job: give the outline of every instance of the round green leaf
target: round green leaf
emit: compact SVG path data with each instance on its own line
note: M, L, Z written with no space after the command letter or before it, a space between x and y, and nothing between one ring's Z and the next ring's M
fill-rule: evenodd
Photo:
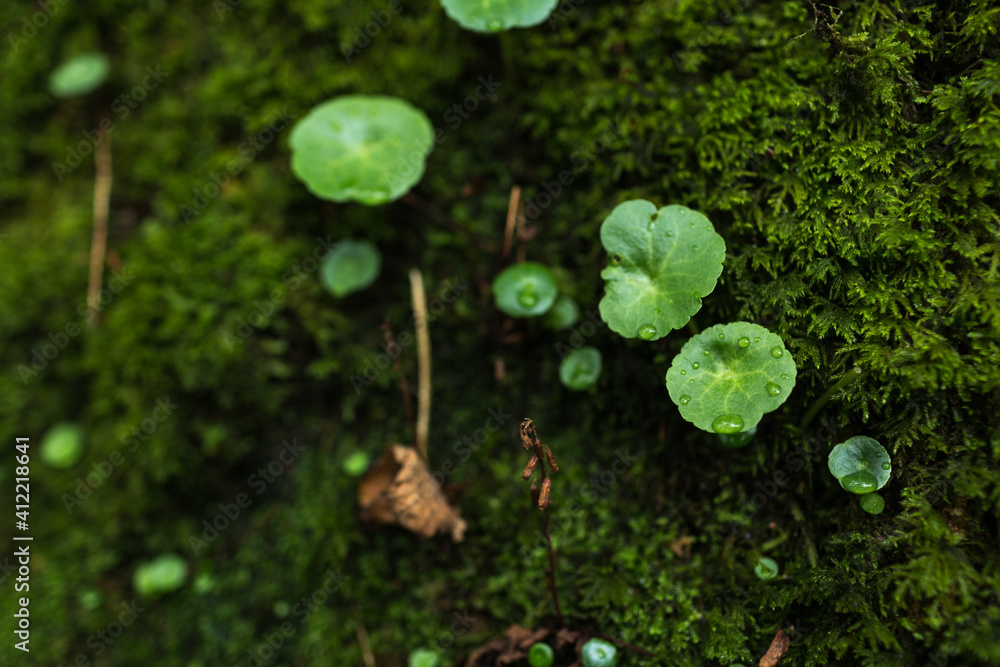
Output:
M595 347L586 346L573 351L567 355L560 365L560 379L563 385L572 390L584 390L594 385L599 377L602 369L602 355Z
M726 250L725 243L705 216L698 212L679 205L666 206L658 211L652 203L644 200L632 200L618 205L604 221L601 228L601 242L612 259L601 275L605 282L605 294L599 305L601 316L613 331L627 338L658 339L685 325L701 306L701 299L713 291L721 273Z
M876 515L882 513L885 506L885 502L881 495L877 493L869 493L859 497L859 504L864 511L870 514Z
M723 325L716 325L689 339L675 358L666 375L666 384L671 398L678 407L683 418L705 431L726 434L747 431L755 426L765 414L778 408L789 396L796 382L796 368L794 360L779 337L760 325L746 322L736 322Z
M187 564L185 560L176 554L163 554L152 561L141 565L137 568L133 576L133 584L140 595L148 596L171 592L181 587L187 578Z
M88 611L92 611L98 608L103 603L104 597L97 589L89 588L82 591L78 596L78 600L82 607Z
M583 646L580 654L583 667L611 667L615 664L616 658L616 649L614 645L606 641L595 638L587 641Z
M440 659L436 652L428 649L416 649L410 653L408 661L408 667L440 667Z
M778 575L780 570L776 561L767 557L761 557L757 562L754 568L755 575L762 580L768 580L772 579Z
M558 4L559 0L441 0L442 6L449 17L466 29L479 32L492 33L518 27L529 27L537 25L545 21Z
M346 474L351 477L361 477L368 469L370 461L368 454L362 451L355 451L346 458L343 463L343 469Z
M497 306L501 311L513 317L533 317L543 315L552 307L557 295L557 287L554 275L547 267L533 262L526 262L508 267L495 278L492 286Z
M99 52L93 52L77 56L59 66L50 76L49 85L50 92L55 96L63 98L84 95L98 88L107 78L110 68L108 58Z
M531 667L552 667L554 660L554 653L552 648L547 643L539 642L532 645L528 653L528 662Z
M47 465L54 468L64 469L72 466L81 458L84 447L84 431L78 424L67 422L61 422L52 426L43 437L40 447L40 458Z
M340 242L324 261L320 274L321 283L330 293L339 298L364 289L371 285L379 275L381 264L381 256L376 246L368 241L348 241Z
M828 466L831 473L841 484L844 489L854 493L869 493L883 488L891 476L891 459L884 447L874 439L864 436L855 436L835 446L828 455Z
M433 147L433 128L426 114L404 101L393 97L352 95L339 97L316 106L293 128L289 140L292 152L291 167L294 174L318 197L336 202L355 201L368 205L379 205L398 199L420 180L424 172L426 159Z
M560 295L552 307L545 316L545 321L546 325L555 330L562 330L570 328L579 320L580 314L579 308L575 300L566 295Z

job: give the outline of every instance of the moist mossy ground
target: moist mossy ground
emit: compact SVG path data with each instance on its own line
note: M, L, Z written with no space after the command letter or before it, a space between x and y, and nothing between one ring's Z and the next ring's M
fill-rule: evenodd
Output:
M355 625L364 625L379 665L401 665L412 648L432 646L450 663L512 624L548 621L540 513L530 507L516 425L529 415L561 463L552 488L560 591L568 617L665 656L652 660L625 653L621 665L751 663L779 629L792 629L785 665L993 665L999 660L1000 344L1000 3L990 2L773 2L749 1L564 2L549 24L490 37L464 32L430 0L409 1L348 63L341 51L380 7L314 0L60 4L41 29L21 40L37 6L5 3L0 98L0 334L0 435L5 444L71 418L89 433L84 460L66 472L32 466L31 653L24 664L69 664L82 652L98 665L244 665L280 642L268 665L363 665ZM679 331L653 344L621 339L601 325L555 334L532 320L503 335L488 290L500 258L402 202L378 208L323 203L310 196L288 169L287 130L263 144L261 131L283 113L298 119L320 101L346 93L396 94L423 109L444 134L415 193L499 245L511 184L522 184L538 235L527 244L528 259L548 264L586 312L595 312L602 288L599 223L616 204L633 197L705 212L729 250L719 285L694 319L701 328L737 319L757 322L782 336L799 367L795 391L744 450L726 450L682 420L664 388L664 373L688 335ZM379 361L383 320L410 331L407 272L421 267L435 313L430 468L444 471L471 530L460 546L358 525L355 481L341 471L346 456L410 438L394 373L375 367L370 386L351 380ZM127 283L88 329L85 306L93 173L90 156L64 174L53 168L106 116L115 122L110 258ZM858 433L879 439L894 458L883 514L868 516L825 469L829 448ZM307 259L322 242L368 238L384 253L383 274L369 290L336 301L323 292ZM130 579L138 564L172 550L215 583L144 601L135 622L110 643L97 636L135 596ZM47 75L64 59L91 48L110 55L113 74L102 93L58 103L46 90ZM559 350L585 342L602 350L605 369L594 391L570 392L558 383ZM117 450L124 461L70 513L63 498ZM190 542L243 492L253 503L195 555ZM35 376L19 369L70 322L84 328ZM821 394L857 365L864 372L802 430L800 418ZM159 399L178 407L133 449L128 433L150 419ZM279 458L285 441L307 448L271 482L255 472ZM135 107L115 98L141 84L149 67L162 78ZM330 570L345 577L315 610L295 604L322 588ZM780 563L779 578L760 582L752 567L762 554ZM210 198L204 194L233 159L241 169ZM78 596L90 587L102 591L104 603L87 611ZM13 494L13 454L0 463L4 492ZM17 596L8 573L0 601L12 610ZM412 345L401 356L413 385L416 355Z

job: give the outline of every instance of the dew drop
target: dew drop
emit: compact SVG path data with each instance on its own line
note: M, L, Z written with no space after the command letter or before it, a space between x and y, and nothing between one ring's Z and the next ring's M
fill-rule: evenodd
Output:
M655 222L656 218L655 214L653 215L647 223L647 230L651 232L655 229Z
M860 494L869 493L876 490L878 485L877 479L870 473L866 471L860 471L855 473L845 476L840 479L841 486L846 490L853 493Z
M768 395L773 397L777 396L781 393L782 389L779 385L773 382L767 382L765 386Z
M720 340L726 339L725 338L725 334L724 333L720 333L718 336Z
M761 341L760 337L754 337L753 340L754 343L757 343Z
M692 245L691 248L692 252L696 252L698 249L698 245L694 244L696 245Z
M687 405L691 400L691 396L687 395L683 395L679 397L679 403L682 405Z
M638 327L637 334L638 337L644 340L652 340L656 335L657 331L655 326L651 324L643 324Z
M783 380L788 380L789 378L789 376L787 374L783 373L779 377Z
M689 379L689 383L693 383L695 382L694 379Z
M700 363L696 361L691 364L693 369L697 369L700 367Z
M744 425L744 422L741 416L737 414L730 413L719 416L712 422L712 429L717 433L727 434L734 433L741 431Z
M891 468L891 463L889 462L883 462L881 466L883 470L890 470Z
M493 19L488 22L488 27L490 30L497 31L503 28L503 23L497 19Z
M709 350L705 350L704 352L704 356L709 357L707 356L711 356L711 351Z
M689 229L694 229L695 225L695 223L694 222L690 222L689 225Z
M522 291L518 297L518 302L522 307L530 308L536 305L538 301L538 297L533 292L527 291Z
M687 373L687 371L682 369L681 371L680 369L680 374L682 375L686 375Z
M669 230L665 233L666 238L667 237L673 237L673 232Z
M775 358L781 358L783 355L783 351L781 347L775 345L770 351L771 356Z
M748 348L750 344L750 339L745 336L738 338L737 344L742 348Z

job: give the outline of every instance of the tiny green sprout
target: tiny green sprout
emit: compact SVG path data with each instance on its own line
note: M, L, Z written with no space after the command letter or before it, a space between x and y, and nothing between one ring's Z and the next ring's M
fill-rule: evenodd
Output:
M339 298L369 287L379 275L381 266L381 256L376 246L368 241L353 241L349 240L339 243L323 262L320 273L321 283L330 293Z
M449 17L466 29L478 32L493 33L517 27L532 27L545 21L558 4L559 0L441 0L442 6Z
M554 654L553 650L548 644L541 642L537 642L530 647L528 654L528 662L531 667L551 667L554 661Z
M99 52L92 52L79 55L64 63L51 73L49 84L49 90L56 97L65 98L78 96L87 94L101 86L107 78L110 68L108 58Z
M343 463L343 469L346 474L351 477L359 477L365 474L369 466L370 458L367 453L360 451L356 451L347 456Z
M133 584L138 593L143 596L153 596L174 591L181 587L187 578L188 568L186 561L181 557L175 554L163 554L152 561L140 565L133 574Z
M666 375L666 383L671 399L679 408L682 417L705 431L722 434L733 434L748 431L759 423L763 415L780 407L790 395L796 380L796 364L780 337L759 325L746 322L736 322L713 326L688 340L674 359Z
M877 493L868 493L859 497L859 503L862 509L866 512L873 515L881 514L885 506L885 502L881 495Z
M293 129L289 138L292 172L315 196L335 202L356 201L369 206L384 204L399 198L421 179L425 169L425 160L433 148L433 127L426 114L401 99L384 96L347 95L330 100L313 108Z
M437 653L431 650L422 648L414 650L410 653L408 661L408 667L440 667L440 659Z
M891 476L891 459L884 447L874 439L864 436L855 436L835 446L831 451L828 458L828 466L831 473L846 491L857 494L869 494L883 488Z
M543 315L553 306L558 292L554 275L547 267L533 262L526 262L508 267L495 278L492 286L498 308L503 312L513 317L534 317Z
M555 330L563 330L568 329L574 325L579 320L580 314L579 307L575 300L566 295L560 295L552 307L545 316L544 320L546 325Z
M685 325L702 306L702 298L713 291L721 273L726 250L725 242L705 216L684 206L673 205L658 209L646 200L633 200L619 204L603 222L600 231L601 241L610 257L610 264L601 272L606 292L599 305L601 317L612 330L624 337L656 340Z
M716 436L718 440L723 446L731 448L742 448L749 444L753 439L757 431L756 425L746 431L731 433L717 433Z
M103 595L96 589L92 588L88 588L81 592L78 597L78 601L83 608L89 611L92 611L98 608L102 603L104 599Z
M594 638L587 641L583 646L581 650L581 660L583 667L611 667L615 664L616 658L616 647L609 642Z
M602 369L602 355L595 347L586 346L570 352L561 363L559 373L562 384L571 390L578 391L587 389L594 385L599 377Z
M762 580L769 580L775 578L779 573L779 567L776 561L767 557L760 557L754 567L754 571L757 577Z
M193 581L192 588L196 594L203 595L211 592L215 587L215 580L211 573L207 572L200 572Z
M61 422L52 426L44 435L40 447L40 458L47 465L54 468L64 469L73 466L82 456L84 445L84 431L78 424L67 422Z

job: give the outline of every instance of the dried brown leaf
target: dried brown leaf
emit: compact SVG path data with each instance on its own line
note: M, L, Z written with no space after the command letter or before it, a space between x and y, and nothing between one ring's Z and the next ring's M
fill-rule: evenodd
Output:
M759 662L759 667L776 667L783 656L787 652L790 642L789 638L783 630L779 630L775 636L768 650Z

